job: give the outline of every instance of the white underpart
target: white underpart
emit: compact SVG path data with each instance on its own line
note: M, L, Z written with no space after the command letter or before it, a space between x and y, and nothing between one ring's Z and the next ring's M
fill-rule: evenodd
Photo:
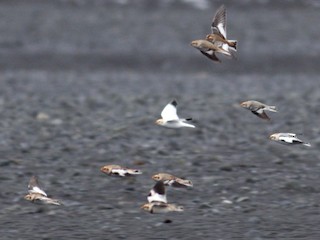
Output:
M152 195L147 197L149 203L154 202L160 202L167 203L166 195L162 195L156 192L152 189L150 192L151 194Z
M195 128L195 126L191 124L184 122L186 120L182 119L178 119L180 120L177 120L166 122L162 125L169 128L179 128L184 127Z
M161 117L162 117L164 121L179 120L179 118L177 114L177 110L175 106L170 103L166 105L164 109L163 109L161 113Z
M114 174L119 174L119 176L124 176L129 172L127 170L123 169L113 169L111 172Z
M48 195L41 189L37 186L33 186L35 187L31 187L33 188L29 190L29 193L36 193L46 196Z

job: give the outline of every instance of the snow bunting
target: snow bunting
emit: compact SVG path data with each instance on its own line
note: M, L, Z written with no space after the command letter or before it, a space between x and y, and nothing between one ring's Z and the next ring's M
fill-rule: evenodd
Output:
M215 53L219 53L224 54L224 55L233 57L233 56L229 51L228 49L224 49L221 45L220 47L219 44L213 43L207 40L203 40L202 39L198 40L195 40L191 42L191 46L192 46L197 49L200 50L201 53L210 59L216 62L221 62L219 58L217 57Z
M254 114L263 119L270 120L270 119L266 113L264 112L267 111L277 112L277 110L275 106L270 106L257 101L251 100L250 101L246 101L239 104L244 108L245 108L249 110Z
M24 196L24 200L25 199L32 202L39 202L47 204L60 205L61 205L61 202L58 200L47 197L47 195L39 186L36 176L32 176L29 182L28 187L28 194Z
M170 128L177 128L186 127L195 128L195 126L185 122L192 120L192 118L182 119L179 118L177 114L177 102L176 100L172 100L171 102L167 104L163 110L162 109L161 116L162 118L157 120L155 123L158 125Z
M236 51L237 47L237 40L228 40L226 36L226 9L224 5L223 5L219 7L219 8L216 12L214 17L212 21L211 28L212 33L206 36L206 40L211 41L209 42L220 44L217 46L221 46L224 50L228 50L230 46L232 50Z
M152 176L152 179L156 181L163 181L164 184L170 186L179 188L188 187L193 187L192 181L179 178L167 173L159 173Z
M301 144L306 146L311 147L311 144L309 143L304 142L295 136L297 135L293 133L275 133L271 135L269 137L271 140L286 144Z
M106 174L114 176L118 176L122 177L135 175L142 174L142 173L140 170L136 169L131 169L122 167L118 165L106 165L102 167L101 166L100 171Z
M167 203L167 200L165 192L165 186L163 182L159 180L151 190L147 198L148 202L141 206L141 209L148 211L151 213L164 213L169 212L176 211L180 212L184 210L182 206L177 206L179 205Z

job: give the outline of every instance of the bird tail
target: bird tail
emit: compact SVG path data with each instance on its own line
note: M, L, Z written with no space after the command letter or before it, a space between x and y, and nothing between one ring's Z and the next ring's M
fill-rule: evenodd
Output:
M237 40L228 40L228 44L231 49L235 51L237 51Z
M265 110L272 111L273 112L277 112L277 110L276 106L267 106Z
M311 144L309 143L303 143L303 145L310 147L311 147Z

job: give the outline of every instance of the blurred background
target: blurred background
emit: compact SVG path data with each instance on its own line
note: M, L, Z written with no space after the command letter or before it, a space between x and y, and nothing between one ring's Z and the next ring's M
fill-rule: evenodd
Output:
M5 0L0 2L0 154L1 178L0 205L1 239L208 239L318 239L320 182L319 169L319 112L320 32L318 28L320 4L318 0L278 0L215 1L199 0L112 0L60 0L54 1L32 0L25 1ZM204 38L210 32L211 20L221 3L227 7L227 37L239 41L236 61L219 55L223 63L214 63L189 45L192 40ZM192 180L194 189L167 189L168 201L184 206L186 212L155 215L139 210L154 183L150 176L159 172L166 172ZM167 129L154 125L164 106L174 98L178 99L178 115L193 118L196 129ZM42 187L48 194L64 203L63 207L35 205L24 200L29 179L34 174L38 176ZM273 119L268 123L239 106L240 102L252 99L277 106L279 112L267 114ZM128 179L109 177L98 170L105 164L117 164L143 170L143 175ZM293 132L299 134L301 139L311 143L312 147L282 145L269 141L268 136L275 132Z

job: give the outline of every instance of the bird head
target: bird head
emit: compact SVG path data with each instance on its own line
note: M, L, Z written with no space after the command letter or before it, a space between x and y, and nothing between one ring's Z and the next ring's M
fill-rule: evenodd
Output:
M140 208L147 211L150 211L151 205L148 203L144 203L146 204L143 204Z
M163 119L159 119L155 121L155 124L160 125L164 125L164 120Z
M248 108L249 107L249 103L246 101L241 103L240 102L240 106L244 108Z
M269 136L269 139L272 140L277 140L277 135L275 134L273 134Z
M160 175L158 174L156 174L152 176L152 179L156 181L160 181L161 179Z
M102 172L108 174L111 172L112 168L107 165L100 168L101 173Z

